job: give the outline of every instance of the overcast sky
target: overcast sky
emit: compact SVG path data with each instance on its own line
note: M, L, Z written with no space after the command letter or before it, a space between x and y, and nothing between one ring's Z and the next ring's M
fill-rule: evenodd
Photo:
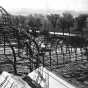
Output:
M27 8L28 10L28 8L37 9L46 9L44 10L48 9L63 10L73 10L77 11L82 10L88 10L88 0L0 0L0 5L6 9L7 11L10 10L10 11L13 10L11 11L23 8Z

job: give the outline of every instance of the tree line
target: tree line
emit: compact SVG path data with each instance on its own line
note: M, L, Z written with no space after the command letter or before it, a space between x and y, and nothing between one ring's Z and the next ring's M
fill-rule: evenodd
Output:
M52 14L48 15L36 14L32 15L30 14L29 16L25 16L17 15L19 16L13 15L11 16L13 25L17 27L25 28L25 29L29 28L33 30L33 31L37 30L40 31L44 30L56 32L63 32L63 36L65 32L66 33L70 33L68 34L73 33L78 33L83 35L86 31L87 33L88 23L87 24L88 18L87 20L88 16L87 14L81 14L77 16L79 17L74 17L71 13L67 12L65 13L61 14L63 15L56 14Z
M28 33L30 29L31 30L33 31L31 32L40 31L40 33L46 36L48 35L48 32L54 32L54 36L55 34L55 32L59 32L63 33L64 36L64 33L68 33L70 37L71 32L72 33L75 34L80 37L86 40L85 41L87 44L88 42L88 14L80 14L76 17L74 17L71 13L67 12L63 13L62 15L58 14L48 14L50 15L35 14L33 15L31 14L27 16L17 15L19 16L13 15L11 15L12 22L13 26L14 26L25 29Z

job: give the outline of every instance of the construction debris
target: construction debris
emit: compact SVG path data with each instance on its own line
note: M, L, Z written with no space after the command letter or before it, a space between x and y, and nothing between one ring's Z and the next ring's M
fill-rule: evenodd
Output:
M17 76L16 76L5 71L1 73L3 74L0 75L0 88L31 88L21 77Z
M70 83L65 79L60 76L58 76L52 72L43 67L39 67L39 68L28 74L28 76L38 84L43 88L79 88L77 86Z

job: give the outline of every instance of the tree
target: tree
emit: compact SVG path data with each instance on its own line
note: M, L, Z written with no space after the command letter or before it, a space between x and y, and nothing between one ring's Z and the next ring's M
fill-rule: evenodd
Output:
M28 22L28 25L32 28L38 29L39 31L39 29L42 25L41 19L39 18L35 18L32 16Z
M84 14L80 14L79 16L75 18L76 24L75 22L76 27L75 31L78 31L76 32L81 33L82 37L83 36L84 28L86 28L87 24L87 21L88 15Z
M20 23L19 17L17 16L12 16L12 22L13 26L14 26L18 27Z
M74 19L72 14L68 13L63 13L64 20L67 20L65 21L66 23L66 29L68 29L69 37L70 35L70 31L73 26L74 28Z
M44 34L44 37L49 35L49 31L47 25L48 25L46 21L43 23L43 27L41 31L40 29L40 32L43 36Z
M55 28L56 30L58 20L60 16L58 15L60 14L50 14L52 15L47 15L47 17L50 23L51 23L54 30L54 37L55 35Z
M69 29L68 30L70 36L70 30L74 25L74 19L72 15L73 14L67 13L63 13L63 15L64 16L60 17L59 21L59 25L62 30L63 30L63 34L64 36L65 29Z
M60 17L58 25L59 25L63 32L63 36L64 34L65 29L66 27L66 20L64 20L64 17Z
M80 37L81 41L80 39L80 44L81 48L80 46L81 52L82 52L81 46L82 48L84 45L85 49L87 58L88 61L88 51L86 47L88 46L86 46L87 40L86 42L87 38L85 37L87 33L87 31L85 34L85 30L87 26L87 21L88 15L86 14L80 14L79 16L75 18L75 22L76 20L75 25L76 26L75 31L81 36L77 36ZM84 44L84 42L85 42L85 43Z
M30 26L33 34L34 34L35 38L37 36L36 33L37 35L36 31L40 31L41 26L42 28L42 23L40 18L35 18L32 16L28 22L28 26Z
M19 16L19 17L21 28L24 28L26 25L26 17L24 16Z

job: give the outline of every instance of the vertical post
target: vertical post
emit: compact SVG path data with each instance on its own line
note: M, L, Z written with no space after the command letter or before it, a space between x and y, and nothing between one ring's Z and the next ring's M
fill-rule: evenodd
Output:
M81 37L81 45L80 49L81 53L81 60L83 60L83 53L82 49L83 45L83 41Z
M71 54L72 52L72 46L71 48Z
M44 53L43 55L43 68L44 66ZM42 53L43 53L43 52L42 51Z
M39 52L38 50L37 61L37 66L36 66L38 69L39 65Z
M19 35L18 38L18 57L20 56L19 52L20 54L19 49L19 45L20 47L19 42Z
M76 45L75 53L76 61L77 59L77 47Z
M51 48L49 53L50 57L50 67L51 65Z
M64 53L63 51L63 63L65 66L65 62L64 64L65 60Z
M30 69L30 72L32 72L32 64L31 66L32 61L31 60L31 56L30 59L30 67L29 65Z
M56 50L57 62L57 67L58 65L58 59L57 48L57 43L56 45Z
M5 49L6 51L5 46L5 33L4 36L4 54L6 54Z
M69 47L69 51L70 61L72 61L71 58L71 53L70 48L72 47Z
M68 53L67 50L68 50L68 46L66 44L66 53Z
M23 47L22 49L22 58L23 56Z
M14 60L14 75L17 75L17 71L16 64L16 56L15 51L12 45L10 45L11 48L13 52Z
M61 55L63 53L63 49L61 44Z
M30 49L32 48L27 49L30 51L28 53L32 54L31 55L31 57L29 57L30 59L30 67L29 65L30 69L30 72L32 72L32 57L33 59L32 51ZM30 55L29 55L29 56L30 56Z

